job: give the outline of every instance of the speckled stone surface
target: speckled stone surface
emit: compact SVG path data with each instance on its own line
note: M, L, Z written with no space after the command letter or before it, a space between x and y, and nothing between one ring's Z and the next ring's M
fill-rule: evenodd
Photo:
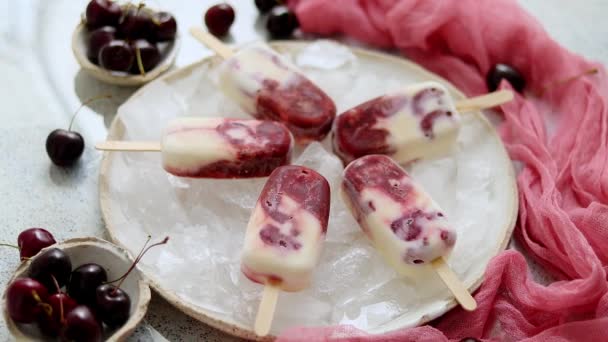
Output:
M80 70L71 53L70 44L71 33L86 5L87 0L1 0L0 5L0 100L2 104L0 134L0 240L14 243L19 232L26 228L35 226L48 228L60 240L81 236L106 237L99 209L97 183L100 154L91 148L92 142L102 140L117 108L135 89L108 86L93 79ZM608 10L608 2L604 0L588 0L584 2L531 0L521 0L522 4L536 16L556 39L571 49L592 59L608 63L608 23L603 19ZM145 321L132 337L131 341L238 341L184 315L155 294ZM67 170L54 167L47 158L44 145L48 133L56 128L67 128L72 113L82 101L93 96L111 92L113 99L98 102L85 108L78 117L74 126L85 138L87 145L83 157L76 167ZM181 50L177 60L177 66L186 65L211 53L188 36L186 31L189 26L202 24L202 16L206 8L217 2L213 0L147 1L150 6L161 7L175 13L183 36ZM263 22L258 16L252 0L232 1L238 13L229 40L239 43L264 38ZM4 292L5 285L18 263L18 252L3 248L0 254L0 289ZM0 319L0 341L10 340L4 321Z

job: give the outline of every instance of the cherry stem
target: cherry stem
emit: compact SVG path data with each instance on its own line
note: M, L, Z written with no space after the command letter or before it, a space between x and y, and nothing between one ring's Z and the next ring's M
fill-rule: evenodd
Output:
M17 246L11 244L1 243L0 242L0 246L9 247L11 247L19 250L21 249Z
M90 98L83 102L78 108L73 115L70 122L68 129L68 131L71 131L74 121L80 110L85 106L97 100L104 99L108 99L112 97L112 95L108 94L104 94L106 95L101 95Z
M595 74L599 72L599 68L593 68L576 75L559 80L558 80L547 85L542 88L540 92L539 96L543 96L545 92L555 87L565 84L583 76Z
M157 246L166 244L169 240L168 236L161 241L157 243L151 245L144 249L143 250L134 261L125 274L113 282L119 281L118 285L116 285L114 290L111 294L112 296L115 295L118 290L121 286L124 281L130 273L147 252L152 248Z
M146 75L141 55L141 51L139 47L136 47L136 57L137 65L141 75L144 76Z
M55 277L51 273L51 277L58 293L62 292L61 291L60 287Z
M134 262L137 262L140 258L146 247L151 239L151 235L148 235L147 239L140 251L134 260ZM108 284L113 283L120 280L124 277L124 275L112 281L105 282L105 284Z

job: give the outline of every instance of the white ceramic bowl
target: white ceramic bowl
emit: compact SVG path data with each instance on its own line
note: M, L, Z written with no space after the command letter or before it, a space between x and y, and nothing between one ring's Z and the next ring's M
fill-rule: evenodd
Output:
M59 248L65 251L71 259L73 269L83 264L94 262L102 266L106 271L109 279L115 279L121 276L132 264L132 259L124 249L104 240L89 237L68 240L43 249L40 253L20 265L15 272L9 283L18 278L27 277L30 264L47 249L54 248ZM146 313L151 296L150 288L138 269L134 268L122 284L120 288L127 293L131 300L131 314L129 320L119 329L104 337L108 341L123 341L133 332ZM41 340L40 334L34 324L18 324L9 317L6 306L6 289L2 297L3 314L9 330L17 341Z
M104 69L93 63L88 59L86 51L87 47L87 40L89 32L82 21L75 29L72 36L72 51L82 69L95 78L106 83L123 86L138 86L146 83L156 78L169 69L174 63L179 49L180 41L179 34L172 42L163 42L159 44L159 48L161 55L161 60L156 67L143 75L136 75L123 72L112 71Z

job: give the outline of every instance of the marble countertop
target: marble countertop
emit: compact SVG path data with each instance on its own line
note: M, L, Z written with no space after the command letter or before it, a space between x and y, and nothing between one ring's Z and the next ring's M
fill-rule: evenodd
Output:
M105 85L82 72L72 55L70 44L71 34L86 4L87 0L2 0L0 4L0 74L3 82L0 87L0 101L3 105L2 117L3 123L0 127L0 150L3 154L0 170L0 241L15 243L18 232L29 227L43 227L52 231L58 240L84 236L95 236L107 238L100 212L97 188L98 171L101 154L92 148L92 142L104 139L109 125L117 109L136 89ZM608 10L608 0L587 0L583 3L564 0L520 0L521 4L540 20L555 39L572 50L594 60L608 64L608 24L604 18ZM173 308L156 293L144 322L130 339L134 341L233 341L237 340L192 319ZM97 102L85 108L77 118L74 126L84 137L87 144L82 159L73 169L63 169L53 166L47 157L44 145L48 133L57 128L67 128L73 112L81 102L91 97L107 93L114 95L110 100ZM184 66L212 53L187 35L187 28L194 25L202 25L202 15L207 8L218 1L210 0L148 1L150 6L163 8L176 14L183 43L175 65ZM252 0L231 1L237 12L237 18L228 41L239 43L266 38L262 18L258 16ZM0 255L0 290L4 291L5 285L19 262L17 253L8 249ZM5 322L0 320L0 341L10 340Z

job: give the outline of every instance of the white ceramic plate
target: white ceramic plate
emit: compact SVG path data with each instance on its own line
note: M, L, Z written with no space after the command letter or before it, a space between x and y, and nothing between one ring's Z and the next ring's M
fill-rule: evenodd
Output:
M159 153L107 153L102 163L100 178L100 198L102 212L112 239L132 252L136 251L148 235L158 236L171 235L171 242L166 248L150 251L139 265L155 289L170 302L191 316L226 332L246 338L257 339L251 329L262 286L249 282L239 271L240 250L246 224L264 180L200 180L180 179L167 174L161 169ZM281 294L272 330L273 335L295 325L323 325L350 324L371 333L380 333L422 324L441 315L455 306L455 301L433 272L418 279L400 279L375 253L342 203L337 191L342 167L326 141L296 151L293 162L314 168L328 178L332 188L330 224L324 251L311 288L298 293ZM479 287L488 261L506 247L516 220L517 196L513 167L497 134L480 112L465 116L458 142L451 154L442 159L421 161L407 167L409 173L426 187L457 227L459 238L448 262L470 290ZM457 99L464 96L446 81L408 61L387 55L321 41L316 43L284 42L272 44L274 48L293 59L295 63L336 101L339 112L408 83L434 79L445 84ZM207 116L248 117L214 87L215 71L220 59L214 56L166 75L143 87L122 106L110 129L109 139L142 140L159 140L165 122L176 116Z

